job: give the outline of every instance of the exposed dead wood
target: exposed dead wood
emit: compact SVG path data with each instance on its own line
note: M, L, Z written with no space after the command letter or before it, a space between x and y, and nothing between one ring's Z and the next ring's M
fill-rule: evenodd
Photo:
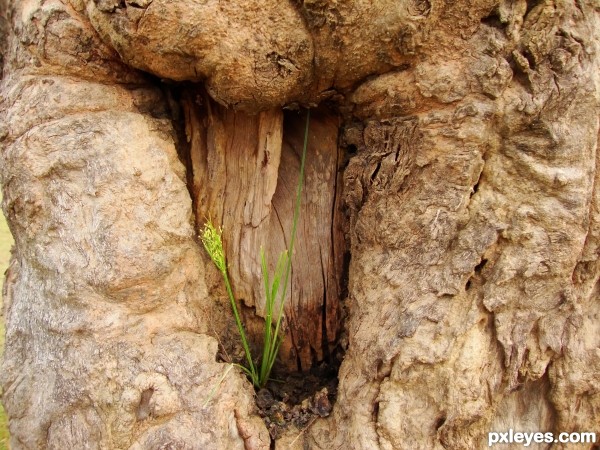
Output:
M270 110L251 115L226 109L207 98L199 105L189 97L185 102L187 134L191 144L195 213L199 225L209 218L223 228L230 275L236 297L247 306L255 308L257 316L264 317L264 286L261 275L260 248L264 247L272 269L278 256L289 244L300 159L304 137L305 114L292 112L284 114L281 110ZM340 280L345 246L340 224L339 204L336 200L339 163L338 136L339 121L334 114L317 111L311 116L309 142L300 216L293 258L292 276L286 299L287 338L282 346L282 359L289 368L307 369L327 356L336 338L339 325ZM261 343L263 322L255 317L254 310L250 310L245 316L247 327L255 342Z

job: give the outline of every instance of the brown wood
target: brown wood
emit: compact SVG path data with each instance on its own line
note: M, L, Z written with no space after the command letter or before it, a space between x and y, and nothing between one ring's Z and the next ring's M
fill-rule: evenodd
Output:
M193 176L193 192L197 222L200 226L209 218L223 229L229 272L236 298L254 310L246 310L245 319L246 328L255 344L261 345L264 321L255 319L254 315L265 317L265 300L260 261L260 249L264 246L272 271L279 255L289 246L304 135L305 113L270 110L254 115L228 110L205 97L201 106L191 100L185 102L187 135L190 142ZM338 150L338 118L330 113L314 111L311 120L302 203L292 264L292 275L285 302L286 337L281 350L281 358L287 367L305 370L326 357L336 339L339 326L340 281L345 244L338 221L336 194L339 163Z

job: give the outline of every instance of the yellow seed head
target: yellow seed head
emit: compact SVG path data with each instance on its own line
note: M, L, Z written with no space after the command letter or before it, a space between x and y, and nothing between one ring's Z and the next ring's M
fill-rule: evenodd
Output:
M205 224L200 237L207 252L216 266L222 273L226 273L226 263L222 240L222 228L215 228L211 221L209 219Z

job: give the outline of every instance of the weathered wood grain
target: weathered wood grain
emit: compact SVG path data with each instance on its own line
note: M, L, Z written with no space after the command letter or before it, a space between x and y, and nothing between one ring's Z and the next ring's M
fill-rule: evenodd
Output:
M262 338L263 322L253 316L265 317L265 300L260 261L260 249L264 248L272 270L278 257L289 246L304 135L305 113L270 110L251 115L226 109L206 98L202 107L190 100L186 102L187 131L191 146L196 220L200 225L208 218L223 228L229 271L236 298L246 306L256 308L245 315L248 330L258 344ZM306 370L324 359L335 342L339 326L340 281L342 272L340 255L345 249L343 237L334 219L338 220L336 195L339 191L337 180L339 168L338 132L339 119L331 113L315 111L311 117L302 200L292 264L292 274L285 299L286 339L282 347L281 357L287 366Z

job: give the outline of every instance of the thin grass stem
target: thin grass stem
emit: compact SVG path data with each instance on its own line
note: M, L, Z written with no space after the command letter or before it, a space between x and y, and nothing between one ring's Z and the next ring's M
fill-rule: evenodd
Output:
M221 229L217 230L209 219L206 223L201 238L203 243L209 255L221 273L223 277L248 364L248 368L240 366L248 375L256 387L262 388L268 381L283 339L281 335L281 324L283 316L285 299L290 281L292 265L292 258L298 224L304 179L305 165L309 132L310 110L307 110L307 114L299 176L296 193L290 243L289 248L280 254L272 279L269 275L267 258L262 248L260 253L262 273L265 290L265 325L263 347L260 371L254 363L245 332L237 307L228 275L221 235ZM278 293L282 293L278 304L277 319L273 330L273 316Z
M236 324L238 328L247 360L249 365L249 369L254 383L257 376L256 369L253 362L251 353L246 336L243 325L241 321L229 279L226 271L221 273L223 273L223 277L225 281L227 293L228 293L235 318Z
M283 289L279 305L280 307L274 335L277 337L271 343L271 359L268 364L272 367L274 363L279 347L276 342L280 339L279 333L281 321L283 314L283 306L291 272L291 264L300 209L304 177L305 164L308 142L310 115L310 109L308 109L305 130L302 156L301 161L299 179L296 191L296 197L290 243L288 254L285 277L283 285ZM277 353L275 348L277 344Z

